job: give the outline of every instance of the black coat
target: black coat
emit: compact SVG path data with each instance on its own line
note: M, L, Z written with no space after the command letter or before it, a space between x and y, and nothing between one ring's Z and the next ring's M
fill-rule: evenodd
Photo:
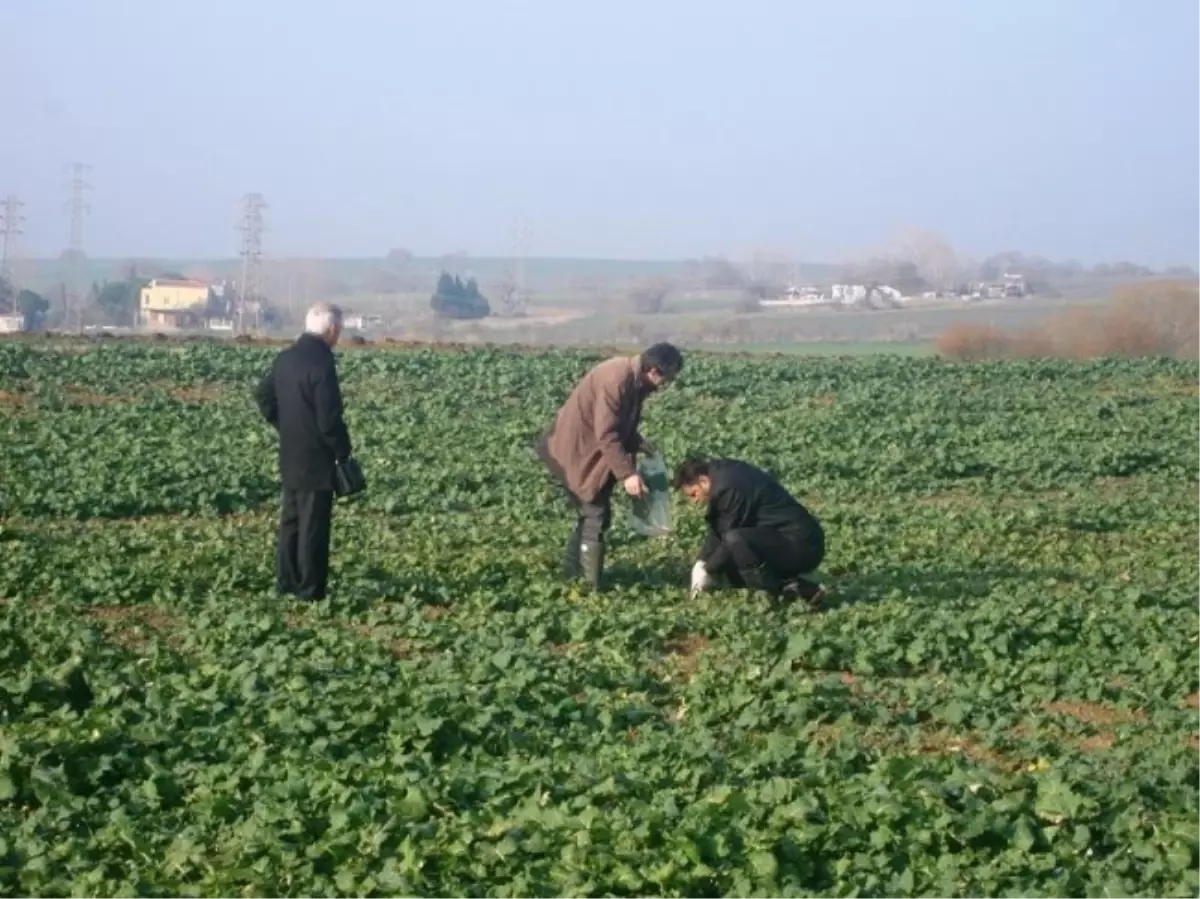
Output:
M716 552L724 536L731 530L765 528L786 532L802 543L813 543L824 540L822 528L813 514L802 505L770 474L748 463L733 459L718 459L710 462L709 472L710 486L707 515L708 535L700 553L700 559L706 561Z
M297 491L324 491L333 489L336 462L343 461L352 454L352 445L343 417L343 406L333 350L318 336L305 334L276 357L271 369L258 385L255 397L263 417L278 430L279 438L279 467L283 488Z

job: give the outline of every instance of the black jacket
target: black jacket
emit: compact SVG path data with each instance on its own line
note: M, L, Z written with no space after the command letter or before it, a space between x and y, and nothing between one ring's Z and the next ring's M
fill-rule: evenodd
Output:
M819 521L772 476L751 464L736 459L718 459L710 462L709 477L711 481L707 513L708 535L700 551L700 559L707 562L720 547L723 536L733 529L767 528L787 532L803 543L823 542L824 536Z
M256 388L256 400L263 417L278 430L279 438L279 469L284 489L300 491L324 491L333 489L335 464L351 456L352 446L343 417L343 406L333 350L318 336L306 334L277 356L270 370Z

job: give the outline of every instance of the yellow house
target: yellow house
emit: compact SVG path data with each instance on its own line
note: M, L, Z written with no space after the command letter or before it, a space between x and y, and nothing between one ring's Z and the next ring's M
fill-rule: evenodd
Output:
M141 291L139 309L142 326L185 327L202 322L209 297L209 287L206 283L194 280L164 279L152 279Z

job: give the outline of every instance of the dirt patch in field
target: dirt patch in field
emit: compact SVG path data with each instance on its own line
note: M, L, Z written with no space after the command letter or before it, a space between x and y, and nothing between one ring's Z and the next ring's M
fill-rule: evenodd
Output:
M346 625L357 635L385 644L396 658L405 658L413 655L414 643L409 639L397 637L385 627L381 626L358 623L354 623Z
M1115 492L1129 487L1135 484L1138 479L1132 476L1106 476L1095 479L1094 483L1097 488L1109 492Z
M1023 742L1036 742L1042 740L1049 740L1071 750L1092 753L1107 751L1118 741L1116 735L1107 729L1098 730L1094 735L1084 737L1064 731L1060 726L1043 722L1040 727L1037 722L1029 721L1019 724L1011 729L1010 733L1012 737Z
M452 612L451 606L436 604L430 604L422 607L421 614L424 619L432 621L441 619Z
M905 731L860 731L833 724L819 724L809 740L815 744L824 746L850 736L856 745L869 747L884 756L920 755L937 757L962 756L978 764L1009 772L1019 769L1025 761L1019 757L1006 755L984 745L975 735L944 728L922 728L915 733L912 740L907 740Z
M1119 399L1134 399L1155 398L1173 396L1195 396L1200 395L1200 384L1176 383L1162 383L1151 386L1145 393L1132 394L1118 390L1101 388L1096 391L1098 396L1113 397Z
M951 488L947 490L918 497L914 501L916 505L937 508L977 506L984 504L990 507L1000 506L1011 507L1064 500L1069 495L1063 490L1045 490L1001 496L994 496L976 493L964 488Z
M26 395L0 390L0 406L21 406L28 402Z
M79 405L107 405L134 402L131 397L117 395L96 393L84 385L74 384L68 384L63 387L64 396L72 403Z
M816 395L810 398L809 405L820 408L828 408L837 405L837 394L832 392Z
M1187 695L1184 699L1184 704L1188 707L1195 709L1200 709L1200 693L1194 692Z
M200 384L191 386L173 389L170 396L182 402L195 403L205 403L217 401L224 392L218 385L208 384Z
M82 530L97 529L159 527L177 529L189 529L210 527L217 523L228 524L237 526L262 525L271 521L276 513L272 510L265 511L233 512L211 516L180 514L172 512L155 513L114 518L100 516L69 522L70 527Z
M1086 752L1092 753L1111 749L1115 742L1115 737L1110 733L1106 732L1102 732L1084 739L1078 743L1079 748Z
M587 645L582 642L548 642L546 645L550 652L556 655L565 655L576 651Z
M919 497L915 501L917 505L938 508L975 504L981 501L981 497L968 491L960 489L953 489Z
M663 649L671 659L674 668L680 673L689 678L697 671L701 654L706 651L710 643L709 638L696 634L689 634L669 638L664 642Z
M360 622L337 622L337 626L355 635L377 643L383 643L397 659L406 659L414 654L415 642L397 636L381 624L367 624ZM312 623L303 612L286 612L283 616L283 623L290 630L312 627Z
M811 735L810 742L823 746L836 742L841 739L845 732L844 728L836 725L828 724L818 724Z
M1050 702L1042 704L1041 708L1048 713L1065 716L1083 722L1096 725L1107 726L1135 723L1144 723L1148 718L1141 709L1130 710L1110 707L1095 703L1081 702Z
M1001 770L1014 770L1020 766L1020 761L1003 755L978 743L969 736L948 731L933 731L922 736L918 744L918 750L921 754L938 756L947 755L962 755L977 763Z
M90 620L100 625L115 643L131 651L140 652L145 650L150 642L150 637L144 630L160 634L168 634L176 628L179 620L176 616L157 607L148 605L117 606L91 606L84 609L84 615Z
M664 648L669 654L682 657L693 657L708 647L710 639L702 635L692 634L669 638L664 644Z

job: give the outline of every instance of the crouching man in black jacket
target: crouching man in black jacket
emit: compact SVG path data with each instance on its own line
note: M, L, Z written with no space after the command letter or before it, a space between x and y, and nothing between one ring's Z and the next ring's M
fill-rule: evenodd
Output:
M672 486L686 494L693 502L707 504L708 535L692 573L691 596L707 588L715 577L723 578L730 586L766 591L775 601L789 602L799 597L815 608L825 596L821 586L801 576L815 570L823 559L825 547L824 532L817 519L769 474L746 462L733 459L692 459L681 462L674 475Z
M276 548L276 584L278 593L313 600L326 597L330 538L336 464L349 458L353 449L343 417L343 405L333 349L342 331L343 314L339 307L321 302L307 312L305 331L292 346L280 352L256 391L256 401L263 417L279 432L278 460L282 484L282 508Z

